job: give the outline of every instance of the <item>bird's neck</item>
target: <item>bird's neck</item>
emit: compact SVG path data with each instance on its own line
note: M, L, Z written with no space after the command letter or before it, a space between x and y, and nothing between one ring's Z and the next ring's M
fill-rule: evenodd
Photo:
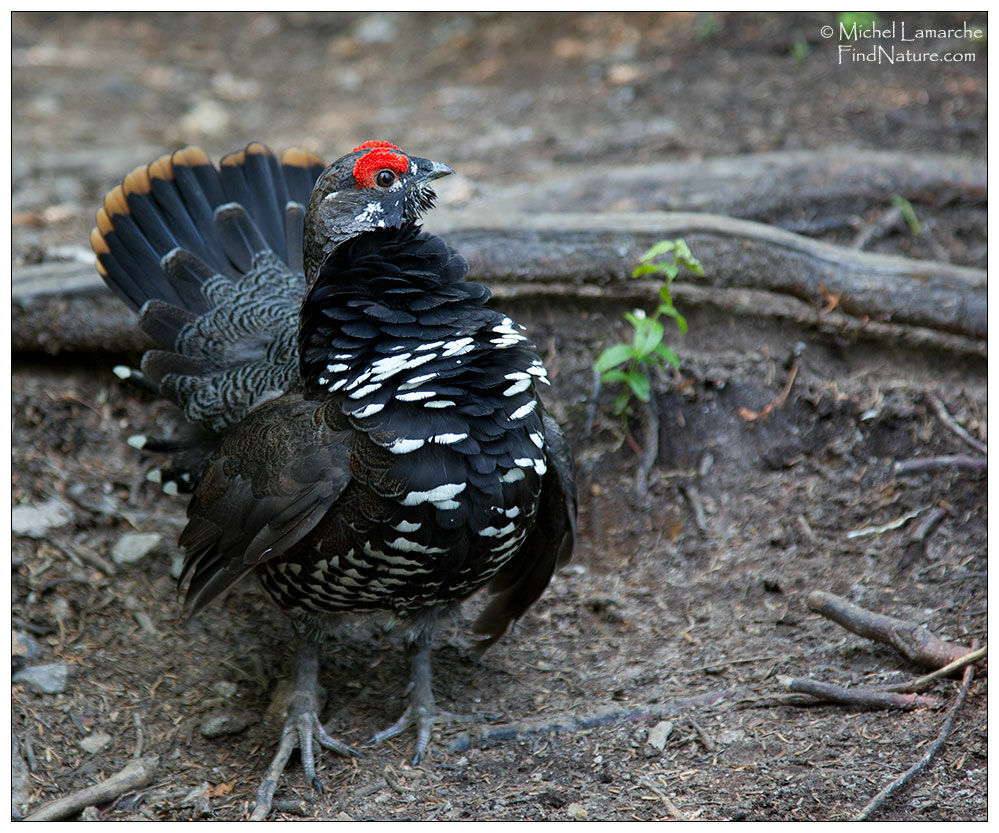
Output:
M476 327L490 293L483 286L463 281L468 268L464 260L433 235L422 234L415 225L402 228L367 232L340 244L322 262L309 286L300 314L299 349L301 376L307 387L317 387L332 391L337 378L355 377L383 358L419 348L424 344L453 337L456 332Z

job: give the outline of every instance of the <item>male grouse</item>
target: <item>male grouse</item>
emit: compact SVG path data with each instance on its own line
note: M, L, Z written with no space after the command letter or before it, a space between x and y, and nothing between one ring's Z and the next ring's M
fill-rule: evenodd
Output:
M217 169L201 149L188 147L131 172L103 201L91 239L103 280L138 314L140 327L163 348L144 353L140 369L116 371L176 402L192 425L175 441L134 438L133 445L175 454L160 478L167 492L194 490L180 543L185 550L186 612L193 615L251 571L278 605L291 614L301 638L296 683L280 746L258 792L254 818L267 816L279 776L297 746L308 778L316 785L313 741L343 754L355 751L326 733L318 718L317 680L320 648L342 616L383 610L402 623L412 658L408 705L401 719L372 739L381 741L416 725L416 762L427 749L433 723L451 716L436 708L431 688L431 640L436 622L483 585L494 595L472 628L490 645L537 599L573 546L576 502L572 459L561 429L542 407L536 388L549 380L534 347L513 320L488 308L489 290L466 280L467 263L439 238L421 230L417 219L435 203L430 181L452 172L446 165L409 155L388 142L366 142L325 169L315 155L292 149L278 159L259 142L223 158Z

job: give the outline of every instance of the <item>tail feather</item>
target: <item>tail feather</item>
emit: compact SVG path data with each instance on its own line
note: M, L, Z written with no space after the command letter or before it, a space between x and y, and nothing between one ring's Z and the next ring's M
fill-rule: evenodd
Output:
M161 264L171 284L182 298L186 310L199 315L208 310L210 305L203 286L218 273L198 257L187 250L177 248L162 257Z
M140 325L163 349L148 353L141 364L143 375L184 409L186 417L214 433L241 419L257 401L285 389L297 375L296 320L305 285L302 269L303 214L323 165L318 157L302 150L288 150L279 160L263 144L253 143L241 152L226 156L217 168L201 148L186 147L129 173L106 197L91 238L99 272L110 288L140 315Z
M286 151L281 158L281 166L288 191L288 199L300 203L304 206L308 203L314 184L325 167L322 160L314 154L297 148L293 148Z
M183 308L158 300L149 300L141 309L139 319L139 327L157 343L170 345L175 344L177 339L184 327L197 320L196 314Z
M288 253L287 260L289 267L296 272L303 272L304 266L303 248L301 244L304 234L304 223L305 207L300 203L293 201L288 201L285 206L284 225L285 246Z
M282 172L277 159L268 149L259 143L252 143L246 148L243 172L249 190L250 198L247 208L250 214L257 220L261 232L272 250L283 260L287 259L284 230L284 207L289 199Z
M231 202L217 208L215 212L215 226L227 256L234 265L244 274L252 269L254 255L269 248L256 224L240 202Z

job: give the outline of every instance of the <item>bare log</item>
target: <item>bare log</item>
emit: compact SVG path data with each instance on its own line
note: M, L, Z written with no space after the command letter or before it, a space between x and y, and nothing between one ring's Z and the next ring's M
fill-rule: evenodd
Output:
M831 295L838 298L838 307L848 315L880 321L926 327L983 341L987 335L986 277L984 270L863 252L806 238L768 225L716 215L655 212L643 213L504 215L477 209L463 212L439 212L431 228L447 233L448 239L469 261L475 276L491 283L542 283L565 280L601 286L627 281L631 268L648 247L660 239L684 237L705 267L704 283L713 287L761 289L798 298L821 310Z
M472 209L462 212L442 211L427 225L440 232L469 260L474 276L491 284L499 296L517 294L593 297L636 296L639 290L629 276L634 264L649 245L663 238L684 237L705 265L704 283L692 284L712 291L757 290L802 300L815 310L815 322L830 296L837 298L839 310L860 320L924 328L984 342L987 336L987 300L985 271L932 262L861 252L816 241L758 223L713 215L650 213L507 215ZM12 340L14 351L131 350L148 344L135 328L131 314L103 288L96 274L83 264L50 264L13 270Z

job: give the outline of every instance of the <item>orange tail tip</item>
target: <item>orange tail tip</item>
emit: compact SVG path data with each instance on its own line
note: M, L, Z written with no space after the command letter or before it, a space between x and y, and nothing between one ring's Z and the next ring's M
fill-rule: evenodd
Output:
M316 166L324 166L323 160L315 154L300 148L288 148L282 155L281 163L289 166L301 168L310 168Z
M170 158L173 165L181 165L190 167L194 167L206 165L211 165L211 160L207 153L201 148L197 146L187 146L174 152Z

